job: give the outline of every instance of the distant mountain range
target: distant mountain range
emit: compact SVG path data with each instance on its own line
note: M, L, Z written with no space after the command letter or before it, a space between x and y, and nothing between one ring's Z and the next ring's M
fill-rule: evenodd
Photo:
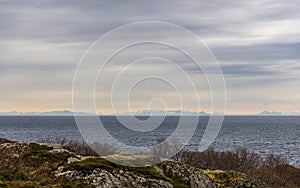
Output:
M182 110L169 110L167 111L163 110L140 110L136 112L129 112L121 114L118 115L132 115L130 114L137 115L205 115L210 115L210 114L203 111L199 112L188 111Z
M0 112L0 115L72 115L76 114L81 115L88 115L91 113L81 112L77 112L75 113L71 111L67 110L59 110L57 111L38 112L20 112L16 111L6 112Z
M135 112L129 112L116 114L119 115L162 115L208 115L210 114L203 111L201 112L196 112L177 110L170 111L158 110L142 110ZM91 113L81 112L77 112L75 113L71 111L67 110L63 110L59 111L60 110L56 111L38 112L20 112L16 111L6 112L0 112L0 115L75 115L94 115ZM103 114L106 115L111 115L109 114Z
M206 116L210 115L210 114L203 111L199 112L188 111L184 110L166 110L168 111L162 110L138 110L140 111L132 112L120 113L116 115L137 115L135 116L142 115L170 115L168 116L177 115L189 115ZM4 116L5 115L43 115L47 116L56 115L66 116L81 115L95 115L95 114L84 112L77 112L75 113L71 111L67 110L58 110L56 111L36 112L20 112L16 111L6 112L0 112L0 115ZM300 115L300 113L296 112L290 112L270 111L263 111L258 114L237 114L240 115L246 115L273 116L285 116L292 115L290 116L296 115ZM111 115L109 114L104 114L107 115ZM214 115L218 115L220 114L216 114ZM233 115L235 114L231 114L229 115Z
M290 115L300 115L300 113L294 112L287 112L273 111L264 111L258 114L259 115L271 115L278 116L283 115L281 116Z

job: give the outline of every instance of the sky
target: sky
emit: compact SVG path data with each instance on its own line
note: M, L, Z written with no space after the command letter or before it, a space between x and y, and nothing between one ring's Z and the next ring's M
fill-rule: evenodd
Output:
M205 1L143 1L133 0L123 1L119 0L113 1L94 0L86 1L46 0L42 1L32 0L23 1L9 0L0 0L0 112L15 111L25 112L32 111L73 110L72 99L72 87L77 66L83 54L90 45L101 36L117 27L134 22L157 21L172 23L183 27L195 34L209 47L220 65L226 85L227 97L227 114L254 114L264 111L300 112L300 64L299 60L300 56L300 1L296 0L287 1L273 0L233 1L227 0ZM100 113L113 113L110 97L114 102L114 111L119 113L124 112L151 109L202 111L210 112L212 108L208 84L203 74L193 66L189 60L182 57L166 47L149 44L130 49L113 61L104 74L103 78L97 82L95 92L96 110ZM126 69L127 73L119 77L121 81L113 94L110 87L118 74L136 56L142 58L141 53L145 56L162 56L173 57L175 62L179 64L182 70L175 69L173 65L162 59L147 59ZM183 108L173 87L166 81L155 79L149 79L137 84L131 92L127 92L137 77L149 73L169 78L181 88L179 92L189 98ZM193 91L187 87L180 71L186 72L195 83L200 103L200 108L196 104ZM107 50L120 41L134 36L130 32L121 37L112 38L106 45ZM175 38L179 37L170 33L164 37ZM150 33L160 33L159 29L146 31ZM139 36L140 31L143 35L144 30L138 30L133 34ZM90 109L82 107L81 112Z

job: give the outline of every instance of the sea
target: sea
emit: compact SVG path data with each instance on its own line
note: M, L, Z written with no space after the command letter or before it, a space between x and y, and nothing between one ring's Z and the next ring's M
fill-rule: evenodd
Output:
M272 154L281 156L287 160L292 165L300 167L300 116L225 116L223 124L215 140L210 146L219 151L234 150L240 147L244 147L265 156ZM75 120L75 116L0 116L0 137L21 142L33 142L48 139L53 140L63 138L70 140L75 140L82 141L83 139ZM181 117L179 116L165 116L162 123L152 130L146 132L132 131L123 125L116 116L98 116L107 131L110 135L118 139L119 141L128 145L137 146L141 145L142 142L144 146L154 144L159 138L168 138L175 130ZM209 118L208 116L200 116L196 129L189 142L185 147L190 150L197 150L201 139L206 128ZM146 120L150 117L145 116L141 116L137 119ZM130 123L131 119L129 117L127 123Z

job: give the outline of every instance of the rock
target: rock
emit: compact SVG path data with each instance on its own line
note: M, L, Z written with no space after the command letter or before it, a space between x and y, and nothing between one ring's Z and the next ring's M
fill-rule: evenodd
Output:
M155 160L160 160L159 164L153 166L137 167L131 167L119 165L107 160L109 158L87 156L89 157L79 156L65 149L60 145L32 143L21 143L6 141L0 138L0 186L15 187L88 187L110 188L133 187L141 188L146 187L168 188L177 187L205 188L226 187L256 187L255 183L249 180L243 175L235 172L217 171L211 171L203 170L171 160L159 159L152 156L132 155L114 155L109 159L121 160L126 164L134 164L138 166L144 162L149 160L149 164Z
M79 159L74 157L70 157L69 159L68 157L68 164L81 160Z
M204 171L207 176L215 182L220 187L247 187L251 188L254 187L258 187L254 182L254 181L247 178L245 174L240 173L232 171L227 172L229 171L216 170L212 171L207 170L205 171Z

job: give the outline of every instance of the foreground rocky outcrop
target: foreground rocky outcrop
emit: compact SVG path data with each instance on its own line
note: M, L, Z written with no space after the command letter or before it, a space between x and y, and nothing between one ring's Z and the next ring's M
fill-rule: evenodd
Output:
M193 187L197 188L206 187L258 187L255 183L244 175L236 172L215 171L203 170L199 169L171 160L165 160L157 165L144 167L131 167L115 164L102 157L85 157L77 155L69 151L61 145L30 143L20 143L9 141L4 139L0 139L0 187L167 187ZM126 164L126 156L112 156L117 159L122 158ZM132 155L128 158L132 159Z

